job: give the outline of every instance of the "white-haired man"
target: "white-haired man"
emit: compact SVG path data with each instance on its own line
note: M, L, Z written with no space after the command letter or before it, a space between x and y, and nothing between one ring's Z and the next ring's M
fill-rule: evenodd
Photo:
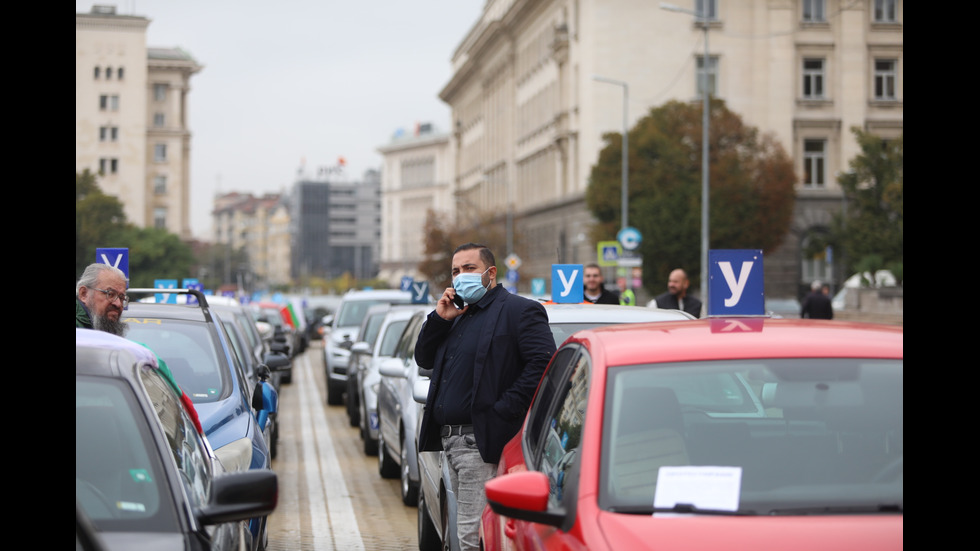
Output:
M123 271L107 264L93 263L86 268L76 284L76 327L95 329L121 336L125 334L127 326L121 319L124 308L128 305L127 280Z

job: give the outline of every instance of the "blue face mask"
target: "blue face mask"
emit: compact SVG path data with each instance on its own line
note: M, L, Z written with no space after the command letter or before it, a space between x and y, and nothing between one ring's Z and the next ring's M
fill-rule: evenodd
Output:
M482 274L472 273L459 273L453 280L453 286L457 294L466 304L473 304L477 302L486 294L487 290L482 281L482 276L490 269L488 268Z

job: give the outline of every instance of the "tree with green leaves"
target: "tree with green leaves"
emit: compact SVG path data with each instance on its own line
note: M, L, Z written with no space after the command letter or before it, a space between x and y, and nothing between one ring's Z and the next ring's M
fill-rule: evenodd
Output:
M904 204L903 159L903 136L893 139L886 139L853 127L852 131L862 152L849 161L849 171L840 175L838 180L845 197L844 210L836 217L828 242L842 253L846 273L867 272L873 274L880 269L889 269L901 284L904 246L903 222Z
M162 229L150 228L139 228L127 222L122 203L116 198L101 192L95 174L86 169L80 174L76 172L76 279L85 267L96 261L96 249L108 247L129 248L130 287L152 287L155 279L181 279L193 276L194 256L189 246L180 240L178 236Z
M638 251L643 259L643 285L651 294L661 291L671 270L682 267L689 274L692 291L700 286L701 252L701 204L702 110L700 104L672 101L653 109L629 131L628 172L628 222L644 236ZM718 98L710 101L709 167L710 249L758 249L771 252L781 243L790 225L795 200L793 163L777 140L746 124ZM622 136L618 133L609 133L603 136L606 143L592 169L586 194L586 203L598 222L591 232L594 241L614 240L621 225L621 168Z

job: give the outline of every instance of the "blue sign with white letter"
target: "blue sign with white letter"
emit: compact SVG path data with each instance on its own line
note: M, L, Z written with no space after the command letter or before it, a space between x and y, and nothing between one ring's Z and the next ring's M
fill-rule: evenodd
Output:
M400 281L400 289L403 291L411 291L414 281L411 276L403 276Z
M544 296L546 293L546 284L544 278L533 278L531 282L531 294L537 297L540 296Z
M192 289L197 290L203 292L203 285L195 278L186 278L182 280L182 288L187 289ZM191 304L194 305L198 304L197 298L193 295L188 294L187 297L187 304Z
M172 290L177 288L177 279L163 279L154 281L154 288L162 290ZM173 293L155 293L155 299L156 303L176 304L177 300L176 299L177 295Z
M427 304L429 301L429 283L426 281L411 281L409 290L412 296L411 301L414 304Z
M763 250L709 250L708 316L761 316L765 314L764 277L763 270Z
M124 273L128 283L130 277L128 260L128 248L97 248L96 253L96 262L109 265L118 268Z
M584 299L583 272L583 264L552 264L552 301L556 303L581 303Z

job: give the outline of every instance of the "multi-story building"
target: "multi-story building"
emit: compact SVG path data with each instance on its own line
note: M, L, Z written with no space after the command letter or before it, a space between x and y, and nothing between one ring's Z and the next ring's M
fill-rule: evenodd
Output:
M190 220L190 131L187 125L187 109L190 76L203 69L189 54L178 48L154 48L146 46L147 17L117 14L114 6L95 5L89 13L76 13L76 172L87 169L99 174L98 183L103 192L115 196L122 202L128 221L138 226L163 228L187 240L191 237Z
M450 134L436 131L431 123L418 124L413 133L397 131L388 145L377 148L384 158L381 181L381 222L380 277L396 288L402 277L407 276L417 280L425 279L417 268L423 256L425 237L423 233L427 215L431 211L451 221L456 207L451 195L452 161Z
M212 213L214 236L213 243L228 245L232 250L245 252L255 281L251 282L256 289L291 285L290 269L291 241L289 233L290 221L287 199L278 194L266 194L260 197L233 192L216 197Z
M592 218L583 201L591 168L597 161L604 132L622 132L625 108L630 128L651 109L671 100L699 102L706 88L749 124L776 137L796 163L797 199L792 227L778 251L765 252L766 296L795 297L814 278L843 281L830 256L805 257L805 244L817 233L826 231L834 213L840 210L843 197L835 177L860 150L849 128L853 126L890 138L903 131L903 1L891 0L677 0L688 15L645 0L487 0L483 14L460 43L452 59L454 73L439 95L451 108L455 168L450 187L456 200L503 213L512 210L523 261L521 282L550 275L550 265L556 261L580 263L595 259L595 245L587 236ZM710 22L706 34L697 15L705 15ZM629 105L623 105L624 89L628 90Z
M300 179L294 185L291 195L292 274L294 279L301 281L312 276L331 279L347 274L358 279L370 279L377 276L380 244L380 173L375 170L367 170L361 181L345 181L341 179Z

